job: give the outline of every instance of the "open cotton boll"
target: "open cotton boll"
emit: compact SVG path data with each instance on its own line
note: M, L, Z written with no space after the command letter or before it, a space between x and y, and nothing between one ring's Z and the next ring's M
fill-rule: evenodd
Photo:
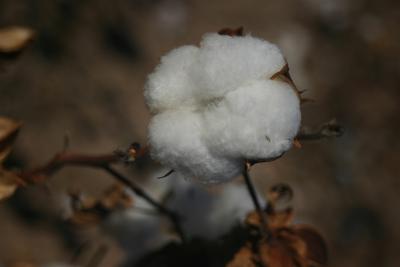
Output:
M285 60L278 47L266 41L248 35L243 37L239 36L230 36L215 34L206 34L201 43L197 63L192 65L191 74L198 89L199 97L207 99L221 96L226 92L234 90L240 86L254 79L269 78L286 64Z
M300 107L299 95L292 84L279 80L279 74L284 75L286 62L278 47L268 42L251 36L224 36L213 33L204 36L199 48L192 46L184 46L174 50L163 57L160 64L149 77L145 89L146 101L154 115L149 126L149 143L152 157L161 163L188 178L194 178L205 183L213 183L229 181L243 172L245 160L266 160L278 157L290 148L300 126Z
M294 90L286 83L280 81L268 80L256 80L236 90L228 93L223 100L216 105L210 107L204 114L204 119L208 129L208 133L206 139L207 144L217 153L232 156L239 156L246 159L268 159L277 157L289 149L300 125L300 102Z
M170 52L161 58L161 62L153 73L149 75L145 88L145 95L146 101L150 109L154 112L162 111L162 110L174 108L178 105L183 106L186 102L189 107L194 103L193 92L193 84L191 79L188 74L188 69L197 58L198 48L194 46L183 46Z
M235 160L224 157L217 157L210 152L207 146L203 141L203 131L205 130L201 116L197 113L189 110L181 109L176 111L167 111L157 115L152 120L149 127L149 141L152 146L151 155L157 160L182 174L187 178L195 178L206 183L213 183L230 179L240 174L242 170L242 166Z

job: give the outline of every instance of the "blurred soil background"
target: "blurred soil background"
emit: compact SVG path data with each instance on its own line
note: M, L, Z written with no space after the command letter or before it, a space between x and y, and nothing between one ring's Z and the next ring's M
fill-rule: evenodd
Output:
M400 2L392 0L291 0L223 0L215 1L193 0L0 0L0 27L14 25L29 26L37 32L36 39L15 63L6 66L0 77L0 115L23 121L23 127L8 165L13 167L30 168L45 162L62 149L64 136L69 136L71 152L104 153L127 147L133 141L146 143L146 130L150 115L144 103L143 88L146 77L158 63L160 56L180 45L198 43L204 33L227 27L243 26L246 32L278 44L284 52L290 65L292 77L300 89L307 89L306 96L316 101L303 107L303 125L315 126L335 117L345 128L345 134L339 138L303 143L302 149L293 149L278 161L257 166L251 171L261 194L277 182L287 182L294 190L295 221L312 225L322 233L329 245L329 266L334 267L397 267L400 263L400 213L397 206L400 190L399 118L400 82ZM20 190L10 200L0 203L0 265L22 260L40 264L69 261L75 241L67 240L71 233L60 225L62 193L72 189L98 195L113 181L99 171L67 167L45 185ZM101 266L117 266L129 257L119 244L100 233L92 233L108 244L109 252ZM141 184L163 182L155 178L159 165L145 162L129 172Z

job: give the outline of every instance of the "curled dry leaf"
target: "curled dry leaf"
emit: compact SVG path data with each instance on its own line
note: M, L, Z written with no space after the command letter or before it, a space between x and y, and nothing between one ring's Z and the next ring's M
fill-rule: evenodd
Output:
M0 29L0 55L4 56L17 54L23 50L32 40L34 37L34 31L30 29L25 27L15 26L9 27Z
M104 196L103 197L100 201L103 206L109 209L122 209L130 207L133 205L133 200L131 196L126 192L125 187L124 187L120 184L115 184L104 192Z
M261 263L267 266L272 267L304 267L311 266L307 264L307 260L304 256L307 250L306 245L300 238L285 231L281 231L281 232L269 241L262 241L259 246L259 251L260 259Z
M0 200L6 199L7 198L14 194L14 193L19 186L23 185L23 183L21 179L14 173L10 171L4 170L0 165Z
M98 199L91 197L84 197L77 193L71 193L73 214L69 220L72 224L88 226L99 223L113 212L133 206L133 201L132 197L128 194L123 186L119 184L115 184L104 192L102 197Z
M270 189L268 193L268 198L269 204L265 211L268 221L268 226L270 233L269 239L266 240L262 238L259 232L261 222L258 213L254 211L247 216L245 223L250 229L257 230L251 232L254 238L248 241L246 245L239 250L231 261L226 265L227 267L246 266L291 267L305 267L322 266L326 264L327 260L327 248L324 240L316 230L309 226L292 224L293 214L293 209L289 204L293 196L293 191L287 184L278 184Z
M5 170L2 166L2 162L3 162L10 152L13 144L16 138L21 125L20 123L4 117L0 117L0 200L6 199L12 195L18 187L23 184L22 180L13 172Z
M307 253L306 257L312 261L321 265L327 262L328 257L327 252L327 248L324 240L320 234L314 229L308 226L304 225L296 225L292 227L296 234L296 235L300 237L305 243L307 247Z
M303 104L315 102L314 100L310 98L306 98L302 97L302 94L307 90L299 90L291 77L290 73L289 72L289 67L287 63L286 63L284 67L279 71L270 77L271 80L279 80L287 83L290 85L297 95L300 101L300 104Z
M0 163L3 162L10 152L13 144L18 134L19 130L21 126L21 123L15 121L8 118L2 117L0 117Z

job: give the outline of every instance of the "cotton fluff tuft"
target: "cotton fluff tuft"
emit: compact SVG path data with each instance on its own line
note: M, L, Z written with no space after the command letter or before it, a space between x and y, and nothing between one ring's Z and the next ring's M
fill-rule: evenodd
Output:
M149 141L152 157L188 178L194 178L206 183L215 183L227 181L239 175L243 171L245 159L270 159L280 156L290 148L300 125L300 103L298 94L290 84L279 80L271 80L272 76L282 70L286 62L278 47L268 42L251 36L233 37L211 33L204 36L200 46L184 46L173 50L163 57L154 72L149 75L145 88L145 96L147 104L154 115L149 125Z

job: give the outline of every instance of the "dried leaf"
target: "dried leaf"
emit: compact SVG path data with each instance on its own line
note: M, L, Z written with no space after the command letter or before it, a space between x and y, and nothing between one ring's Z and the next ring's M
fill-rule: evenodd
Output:
M128 194L123 186L119 184L115 184L107 190L105 192L103 197L100 201L102 205L106 208L110 209L125 208L131 207L133 205L133 201L132 197Z
M0 117L0 164L7 157L11 150L13 144L18 134L19 130L21 126L21 123L15 121L4 117Z
M323 238L316 230L308 226L302 225L297 225L292 227L297 235L306 243L307 249L306 257L314 262L319 263L317 264L323 265L327 264L328 256L327 247Z
M271 229L275 229L288 226L292 221L293 219L293 213L292 209L288 209L280 212L268 213L267 214L267 223L269 228ZM247 216L245 220L245 224L248 226L258 228L261 226L261 221L258 212L254 211L251 211Z
M20 52L30 43L34 36L34 31L28 28L24 27L14 26L9 27L0 29L0 55L11 55L16 54Z
M243 266L257 266L280 267L313 267L325 265L327 262L327 250L325 242L321 235L317 231L311 227L302 225L292 225L293 213L293 209L289 205L293 197L293 191L288 185L280 183L272 187L267 194L268 200L268 205L265 211L267 217L267 221L269 233L269 238L265 239L258 231L250 231L251 237L247 244L240 249L226 266L230 267ZM261 222L258 212L254 211L247 216L245 223L251 228L260 229Z
M263 242L259 249L260 257L261 261L264 266L273 267L303 267L303 265L299 264L296 253L285 241L277 239L278 240L273 240L267 243Z
M19 186L23 184L22 180L14 173L3 169L4 168L0 167L0 200L3 200L13 195L16 190Z
M300 101L302 101L302 99L301 95L302 91L299 90L295 84L289 72L289 66L287 62L282 68L281 70L274 74L269 78L272 80L279 80L287 83L290 85L297 95Z
M292 222L293 218L293 210L290 208L280 212L276 212L272 214L267 214L268 225L272 228L278 228L287 226Z
M72 208L74 212L72 216L69 219L70 222L74 224L86 226L96 224L100 222L105 218L111 214L112 212L130 207L133 205L133 200L131 196L126 192L124 187L120 184L116 184L106 190L101 198L97 199L87 196L83 197L78 193L74 193L70 194L72 199Z

